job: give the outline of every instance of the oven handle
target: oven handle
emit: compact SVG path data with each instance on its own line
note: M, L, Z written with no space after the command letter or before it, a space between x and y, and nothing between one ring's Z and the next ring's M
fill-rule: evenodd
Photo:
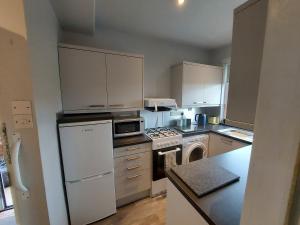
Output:
M176 149L165 152L163 152L159 151L158 154L159 155L161 156L176 152L181 151L181 149L180 148L176 148Z

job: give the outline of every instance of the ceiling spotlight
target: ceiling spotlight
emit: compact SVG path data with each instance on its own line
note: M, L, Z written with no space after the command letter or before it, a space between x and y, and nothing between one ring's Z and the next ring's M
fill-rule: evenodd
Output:
M185 3L185 0L178 0L178 5L181 6Z

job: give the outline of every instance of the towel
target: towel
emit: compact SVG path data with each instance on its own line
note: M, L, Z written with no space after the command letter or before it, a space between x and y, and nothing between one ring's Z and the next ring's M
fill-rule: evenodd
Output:
M165 161L165 169L167 169L177 166L176 157L176 152L171 152L173 153L166 154L164 159Z

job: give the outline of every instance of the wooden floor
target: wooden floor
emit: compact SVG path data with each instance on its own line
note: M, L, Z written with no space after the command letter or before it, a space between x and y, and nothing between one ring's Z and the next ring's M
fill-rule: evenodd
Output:
M93 223L93 225L165 225L166 211L166 197L157 197L155 198L149 198L139 201L118 209L116 214L99 222Z

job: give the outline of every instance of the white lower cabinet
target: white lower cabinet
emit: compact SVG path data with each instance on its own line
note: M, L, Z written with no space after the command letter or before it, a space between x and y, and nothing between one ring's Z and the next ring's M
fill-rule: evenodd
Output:
M249 144L247 144L243 142L237 141L231 138L216 134L212 133L210 133L209 138L209 157L210 157L221 154L247 146Z
M151 184L152 170L151 164L152 158L151 144L141 144L137 145L133 145L126 147L115 148L114 151L115 184L116 192L117 206L121 206L145 197L150 195Z
M208 224L200 214L196 210L186 199L174 185L168 179L167 184L167 216L166 220L167 220L166 224L169 225L208 225Z

